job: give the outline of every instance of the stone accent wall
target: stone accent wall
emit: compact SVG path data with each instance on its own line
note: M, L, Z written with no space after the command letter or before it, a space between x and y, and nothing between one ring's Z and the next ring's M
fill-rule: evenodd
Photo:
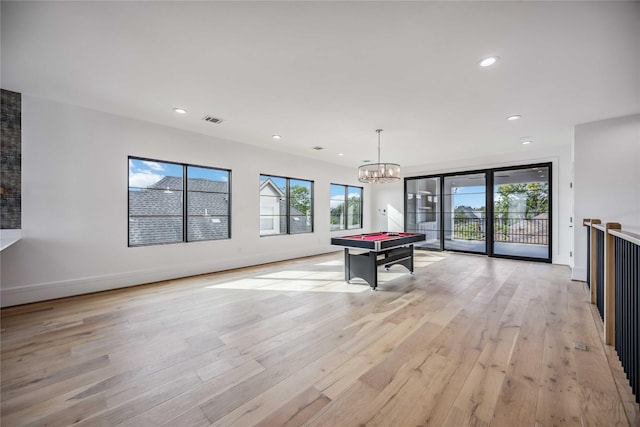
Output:
M0 99L0 229L21 229L21 94L2 89Z

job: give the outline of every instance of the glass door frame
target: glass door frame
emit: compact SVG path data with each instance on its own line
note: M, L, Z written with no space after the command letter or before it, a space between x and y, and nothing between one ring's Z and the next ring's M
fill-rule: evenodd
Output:
M552 263L553 223L553 171L551 162L546 162L542 163L528 164L496 168L491 169L491 187L486 187L491 189L491 226L492 230L490 250L489 256L497 258L502 258L528 261ZM527 169L532 168L548 168L548 174L547 181L548 185L548 192L547 245L547 258L530 257L504 254L498 254L494 253L494 209L494 202L493 198L494 188L494 175L499 172Z
M481 252L447 249L447 251L477 254L485 254L490 257L512 259L548 263L552 263L553 209L553 171L551 161L542 163L526 164L474 170L467 170L445 173L406 177L404 179L404 212L405 232L408 218L407 186L407 181L419 179L440 178L440 196L442 200L439 213L440 219L440 248L435 250L444 251L445 225L444 218L445 214L444 199L445 177L485 173L485 177L486 241L485 252ZM537 258L521 256L498 254L494 254L494 177L495 173L536 167L541 168L548 168L548 219L547 238L548 245L547 258Z
M450 218L451 225L451 229L447 230L445 226L447 220L443 223L441 235L443 236L442 240L443 244L441 247L443 250L475 254L488 254L489 246L488 238L489 232L493 233L493 228L489 229L489 211L487 207L488 199L487 185L490 174L484 169L479 171L466 171L459 173L450 173L444 174L442 179L441 190L443 202L443 207L440 212L443 218L448 214L453 214ZM485 186L485 192L484 204L485 212L484 225L485 231L484 250L469 250L446 248L446 241L445 237L448 231L452 237L448 240L454 240L455 232L455 206L453 205L454 197L453 191L450 194L445 192L447 182L447 178L463 178L468 175L482 175L483 184L475 187ZM451 203L450 209L445 208L444 203L448 199Z

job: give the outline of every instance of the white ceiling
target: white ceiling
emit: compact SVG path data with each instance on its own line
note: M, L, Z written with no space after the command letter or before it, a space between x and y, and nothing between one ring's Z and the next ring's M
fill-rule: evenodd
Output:
M572 142L573 125L640 112L640 2L375 2L12 2L2 1L1 75L3 88L254 145L295 153L349 166L376 159L377 128L382 128L382 160L409 166L549 147ZM477 61L492 54L501 58L493 68L481 69ZM201 120L208 114L225 120L217 126ZM171 111L175 105L190 111L183 117ZM515 113L523 119L511 122L505 118ZM535 142L525 146L519 142L527 136ZM270 137L273 133L283 135L277 143ZM322 145L322 152L310 149Z

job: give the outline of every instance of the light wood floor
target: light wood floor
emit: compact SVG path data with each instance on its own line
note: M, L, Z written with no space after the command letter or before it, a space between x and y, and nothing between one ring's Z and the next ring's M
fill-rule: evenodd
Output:
M416 275L409 275L400 265L381 273L381 285L376 293L364 285L344 283L340 253L54 301L2 309L1 426L160 426L279 426L283 425L346 426L364 425L395 426L546 426L569 425L614 426L640 425L637 408L611 351L602 345L597 322L583 283L570 281L567 267L456 254L418 252ZM574 342L586 343L587 351L574 349Z

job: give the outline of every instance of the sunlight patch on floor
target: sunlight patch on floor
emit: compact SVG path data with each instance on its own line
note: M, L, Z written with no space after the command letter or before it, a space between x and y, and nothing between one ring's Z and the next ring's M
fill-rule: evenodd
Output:
M320 271L308 270L288 270L284 269L280 271L206 286L210 289L225 289L248 290L318 292L360 293L370 290L370 286L363 279L353 278L350 283L344 282L344 261L342 257L335 259L315 264ZM380 267L378 271L378 286L383 284L408 275L407 269L401 266L392 266L389 272ZM416 269L429 266L434 263L445 259L446 255L439 253L432 253L414 252L414 265ZM327 271L326 267L336 267L331 269ZM418 276L420 271L415 271Z
M286 291L319 292L358 293L368 290L369 287L360 286L348 284L344 280L344 273L340 272L312 271L295 271L284 270L280 272L251 278L242 279L206 286L210 289L264 290L265 291Z
M208 286L206 288L235 289L259 289L265 286L280 282L274 279L269 280L254 278L246 278L223 283L216 284Z
M315 265L322 266L343 266L344 264L343 258L338 259L334 260L333 260L315 264Z
M283 270L278 272L257 276L258 278L275 279L288 279L299 278L311 275L319 272L316 271L301 270Z
M414 254L414 268L427 267L436 262L443 261L447 256L443 254L416 252Z

